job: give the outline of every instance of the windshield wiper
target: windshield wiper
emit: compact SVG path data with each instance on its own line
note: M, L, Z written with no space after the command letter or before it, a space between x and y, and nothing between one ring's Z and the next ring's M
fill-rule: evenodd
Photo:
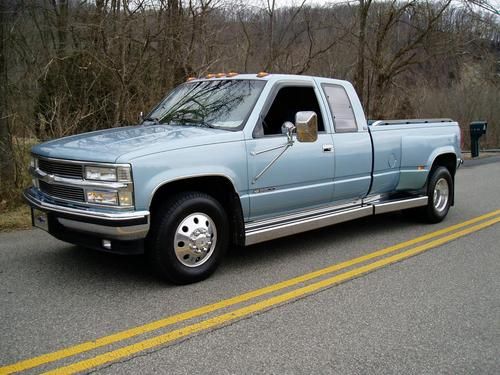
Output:
M210 128L215 129L219 128L218 127L210 123L203 121L201 121L196 123L200 126L201 126Z
M173 119L167 122L170 125L172 122L184 125L189 125L193 126L206 127L214 129L218 129L218 127L210 123L203 120L199 120L182 118L183 119Z
M159 119L155 117L147 117L143 119L143 122L150 121L148 122L153 122L155 124L160 124Z

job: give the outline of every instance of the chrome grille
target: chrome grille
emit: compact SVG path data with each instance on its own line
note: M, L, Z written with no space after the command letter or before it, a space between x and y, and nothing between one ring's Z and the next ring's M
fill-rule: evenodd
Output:
M62 185L53 184L49 184L45 182L40 180L39 183L40 190L45 193L54 197L69 200L76 201L85 202L84 190L81 188Z
M67 163L43 159L38 159L38 168L44 172L50 174L65 177L83 179L83 166L80 164Z

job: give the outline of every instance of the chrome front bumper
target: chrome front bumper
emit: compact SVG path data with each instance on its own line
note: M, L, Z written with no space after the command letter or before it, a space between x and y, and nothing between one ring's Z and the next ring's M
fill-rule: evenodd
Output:
M99 210L91 208L83 208L62 206L57 204L40 192L32 187L24 191L23 195L28 204L33 208L46 212L51 215L51 221L56 222L56 225L75 232L86 233L92 236L104 239L126 241L144 239L149 231L150 222L149 219L150 215L149 211L123 211ZM49 233L52 233L49 225Z

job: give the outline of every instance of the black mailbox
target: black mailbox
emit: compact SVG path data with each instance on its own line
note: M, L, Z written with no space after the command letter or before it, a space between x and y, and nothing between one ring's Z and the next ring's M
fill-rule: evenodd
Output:
M471 150L471 157L475 157L479 156L479 139L482 135L486 133L487 127L487 122L483 121L475 121L470 123Z

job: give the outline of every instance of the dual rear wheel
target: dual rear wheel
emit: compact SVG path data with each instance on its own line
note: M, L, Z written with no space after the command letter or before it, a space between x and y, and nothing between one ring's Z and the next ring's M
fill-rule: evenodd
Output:
M430 223L437 223L442 221L447 215L452 202L454 189L453 184L453 179L449 171L446 167L441 166L431 170L431 173L428 182L427 188L428 204L425 206L417 209L416 212L420 218Z

